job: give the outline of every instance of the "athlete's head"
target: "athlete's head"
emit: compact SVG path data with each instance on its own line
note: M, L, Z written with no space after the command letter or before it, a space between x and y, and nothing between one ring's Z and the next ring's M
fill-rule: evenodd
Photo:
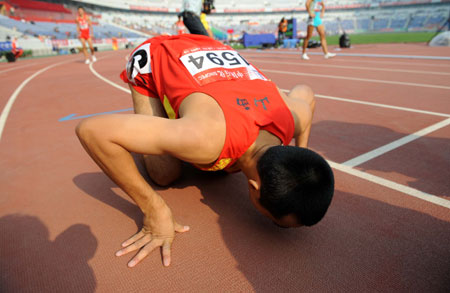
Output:
M79 6L77 11L78 11L79 16L83 16L85 13L85 11L83 7L81 6Z
M334 191L334 178L333 173L330 167L323 157L309 149L290 146L275 146L270 148L262 155L257 164L257 170L260 178L260 183L253 184L250 180L250 196L257 209L262 213L273 220L276 224L283 227L310 226L319 222L324 216L331 202Z

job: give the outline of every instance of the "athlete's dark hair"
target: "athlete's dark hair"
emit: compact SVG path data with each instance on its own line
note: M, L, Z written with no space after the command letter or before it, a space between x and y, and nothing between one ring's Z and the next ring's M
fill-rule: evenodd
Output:
M334 177L331 168L323 157L311 150L304 148L289 146L276 146L268 149L259 160L257 164L257 169L261 179L260 194L260 203L264 207L277 219L289 214L294 214L302 225L311 226L319 222L324 216L331 202L334 191Z

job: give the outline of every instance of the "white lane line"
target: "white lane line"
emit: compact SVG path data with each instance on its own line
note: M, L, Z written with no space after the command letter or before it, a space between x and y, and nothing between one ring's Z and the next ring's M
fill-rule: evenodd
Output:
M392 109L411 112L430 115L444 117L450 117L450 114L441 113L437 112L427 111L410 108L395 106L377 103L362 101L359 100L342 98L323 95L317 94L315 94L315 97L320 98L333 100L352 103L378 107ZM289 92L289 90L283 89L281 89L282 91Z
M427 71L409 70L398 69L386 68L379 68L369 67L353 66L333 65L304 62L303 63L297 62L298 63L292 62L288 62L270 61L252 58L246 58L254 61L256 63L265 63L280 64L284 64L298 66L304 66L319 67L332 68L353 69L351 70L357 69L361 70L378 71L398 72L405 73L424 74L439 75L450 75L450 73L442 72Z
M339 53L338 52L339 56L348 57L361 57L382 58L405 59L412 59L439 60L443 60L447 61L450 60L450 57L446 56L436 56L414 55L403 55L385 54L381 54L359 53ZM293 54L298 55L299 51L296 50L295 52L281 51L273 51L269 53L273 54L282 54L291 55ZM323 57L323 53L315 52L308 52L309 55L322 55ZM253 52L256 53L265 53L267 52L255 51Z
M342 62L361 63L382 64L395 65L418 66L442 67L449 68L449 64L441 64L446 62L440 62L440 64L426 63L411 62L405 62L385 61L381 60L375 61L361 59L357 60L350 60L350 58L344 58L333 58L333 62ZM286 56L279 57L277 58L283 59L290 60L294 59L298 61L301 55L299 51L297 52L291 52L286 54ZM280 55L280 53L264 52L264 55ZM256 52L243 52L244 56L249 56L253 53L258 53ZM256 56L261 57L261 54L256 54L251 56L255 57ZM309 61L301 61L304 62L311 62ZM297 55L295 56L288 56L290 55ZM337 52L337 53L339 57L339 52ZM267 58L271 58L269 57L267 56Z
M93 67L93 63L90 63L89 68L94 75L100 79L114 87L119 89L127 93L131 94L131 92L130 90L115 83L104 77L98 73L97 73Z
M62 64L71 62L75 59L70 59L72 60L68 60L56 63L48 66L36 72L29 77L20 84L13 93L10 97L0 115L0 140L1 140L4 128L8 117L12 107L15 101L22 90L29 82L37 76L46 71L52 68Z
M11 67L11 68L0 71L0 74L4 74L3 73L19 69L26 67L32 66L38 64L36 63L33 63L29 64L18 66Z
M394 190L398 191L402 193L425 201L450 209L450 201L434 195L420 191L416 189L382 178L344 165L328 160L328 162L332 168L340 171L371 182L388 188Z
M287 71L273 70L260 68L261 71L265 72L269 72L281 74L297 75L302 76L309 76L323 78L337 79L350 80L375 83L391 84L408 86L419 87L433 88L450 90L449 86L434 85L426 84L415 83L401 82L384 80L368 79L362 78L348 77L332 75L315 74L309 73L304 73Z
M390 143L373 150L354 158L342 163L342 165L353 167L360 165L366 162L382 155L388 152L398 148L406 144L447 126L450 125L450 118L447 119L420 130L412 134L406 136Z

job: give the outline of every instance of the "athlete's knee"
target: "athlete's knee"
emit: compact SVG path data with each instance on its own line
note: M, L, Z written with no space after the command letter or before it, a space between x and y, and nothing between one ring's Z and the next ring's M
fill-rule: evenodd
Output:
M295 98L299 98L305 100L309 103L313 103L315 100L314 93L310 86L304 85L296 85L291 91L289 95L291 97Z
M296 85L291 91L289 95L289 97L302 100L305 102L314 110L315 106L315 95L313 91L309 86L305 85Z
M100 137L102 133L104 134L105 129L101 129L100 125L97 123L97 119L83 119L77 126L75 130L76 134L81 142L86 146L88 147L93 144L96 144L100 138Z

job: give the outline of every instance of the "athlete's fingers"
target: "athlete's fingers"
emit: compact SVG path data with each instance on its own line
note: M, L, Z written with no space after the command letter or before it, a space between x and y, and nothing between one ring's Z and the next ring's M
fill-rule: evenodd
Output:
M162 245L162 240L160 239L153 239L151 242L144 246L132 260L128 263L128 267L133 267L139 263L141 261L156 248Z
M152 235L148 234L146 235L135 242L124 248L116 252L116 256L120 256L139 249L144 246L152 240L151 236Z
M176 222L175 223L174 228L176 232L181 233L186 232L190 230L190 227L189 226L185 226L181 225Z
M122 247L125 247L133 243L144 236L145 234L142 230L140 231L131 237L127 240L122 243Z
M165 241L162 247L162 253L163 263L166 267L170 265L171 259L171 243L168 239L167 241Z

